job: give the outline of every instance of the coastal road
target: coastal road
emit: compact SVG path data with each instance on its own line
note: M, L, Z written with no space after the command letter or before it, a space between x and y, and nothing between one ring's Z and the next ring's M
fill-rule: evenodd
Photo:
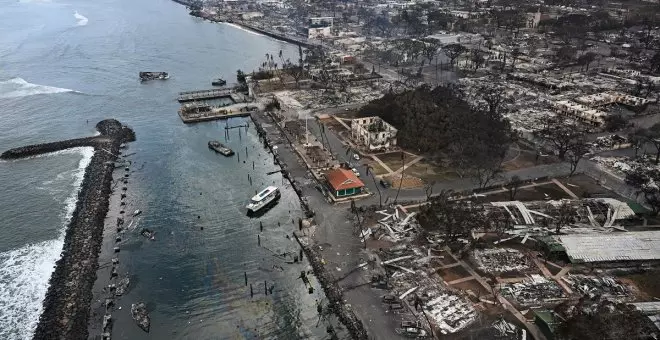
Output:
M317 225L313 237L326 263L325 267L328 271L338 282L341 287L354 287L364 282L367 272L358 271L354 274L345 275L365 261L366 254L353 226L348 204L340 204L332 205L328 203L322 193L315 188L315 181L310 180L307 170L289 144L286 139L280 138L281 134L271 121L260 116L266 124L263 124L271 141L280 141L276 143L278 156L285 163L292 179L301 184L302 196L307 200L310 207L315 213L314 219ZM386 309L382 307L380 297L384 292L372 288L368 285L344 290L344 298L352 307L363 323L370 337L374 339L404 339L394 331L400 324L398 319L387 313ZM310 126L315 125L310 121Z

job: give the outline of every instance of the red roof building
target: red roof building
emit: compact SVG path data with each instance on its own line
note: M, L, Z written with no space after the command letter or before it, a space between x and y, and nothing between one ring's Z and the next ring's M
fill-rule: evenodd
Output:
M325 175L328 185L332 190L336 198L354 195L361 193L365 185L353 172L353 171L341 168L337 168L329 171Z

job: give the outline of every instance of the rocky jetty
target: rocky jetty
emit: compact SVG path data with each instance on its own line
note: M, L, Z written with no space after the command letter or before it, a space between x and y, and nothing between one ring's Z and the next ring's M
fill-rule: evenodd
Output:
M14 159L67 149L73 147L90 146L95 148L95 152L86 170L78 196L75 210L67 227L61 259L57 261L55 270L51 276L41 315L33 339L60 339L75 340L88 338L88 329L87 325L92 297L92 288L95 281L98 264L98 254L103 240L104 219L107 214L115 161L119 156L121 144L135 140L135 135L133 131L116 120L110 119L99 122L96 127L101 134L97 136L21 147L4 152L0 158L5 159Z

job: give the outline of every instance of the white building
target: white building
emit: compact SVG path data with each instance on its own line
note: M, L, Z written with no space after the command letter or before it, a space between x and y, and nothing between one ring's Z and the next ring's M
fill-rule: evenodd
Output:
M397 129L377 116L371 116L373 117L359 118L351 120L351 134L353 139L370 150L376 150L387 149L396 145L396 139Z

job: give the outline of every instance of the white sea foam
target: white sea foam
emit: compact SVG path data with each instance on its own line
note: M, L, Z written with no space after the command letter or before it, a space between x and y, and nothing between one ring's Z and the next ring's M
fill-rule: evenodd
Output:
M73 90L43 85L33 84L19 77L4 81L0 81L0 98L15 98L43 94L49 94L71 92L78 92Z
M86 167L90 162L94 152L93 148L89 147L70 149L82 154L75 176L72 193L65 202L66 206L62 221L62 227L60 235L55 239L33 244L29 244L20 248L0 253L0 312L0 339L7 340L24 340L31 339L42 309L42 303L48 287L48 281L53 271L55 263L59 258L63 245L65 227L71 219L75 207L77 195L83 179Z
M225 22L226 25L231 26L233 27L247 32L258 36L264 36L263 34L256 32L252 30L248 29L236 24L231 23L227 23Z
M50 0L20 0L17 2L22 3L49 3L52 1Z
M83 26L87 25L88 21L88 18L80 14L76 11L74 13L74 17L78 20L77 25L79 26Z

